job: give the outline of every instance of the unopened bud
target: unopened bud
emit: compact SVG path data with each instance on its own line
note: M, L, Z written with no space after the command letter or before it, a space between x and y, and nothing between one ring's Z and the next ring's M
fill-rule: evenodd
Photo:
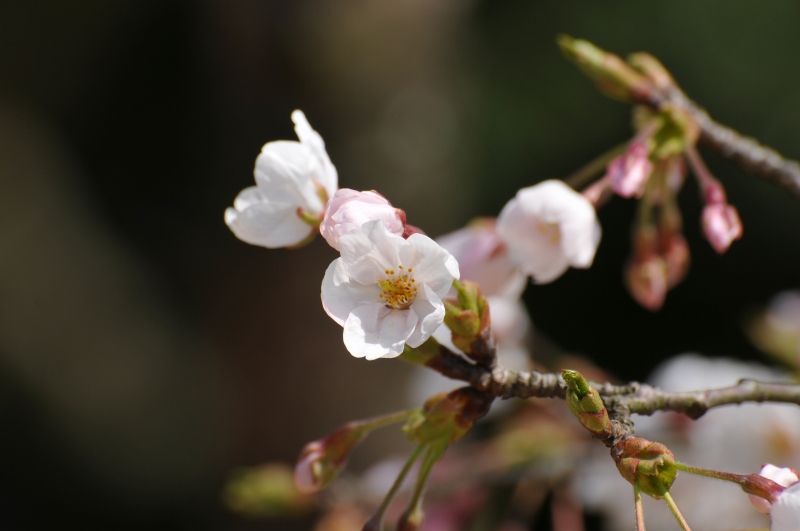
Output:
M669 285L668 278L667 266L663 258L654 253L642 259L634 258L628 263L625 273L625 283L632 297L643 307L651 311L657 311L663 306Z
M450 444L460 439L471 428L475 421L487 413L493 400L492 396L471 387L463 387L447 393L442 393L429 398L417 415L410 417L404 429L410 439L421 444Z
M672 288L681 282L686 275L688 271L690 263L690 252L687 241L682 234L678 232L671 232L662 242L662 256L666 267L667 283L668 288Z
M618 56L605 51L587 41L573 38L566 35L559 35L557 42L565 56L579 67L596 85L605 94L613 98L632 103L650 101L655 98L655 86L647 77L634 69Z
M412 510L410 510L403 513L398 521L396 531L418 531L421 529L424 518L424 514L420 507L416 507Z
M776 487L768 488L766 490L767 497L775 499L783 489L777 490L777 486L784 487L788 487L800 481L800 474L795 470L791 468L780 468L770 464L765 464L760 470L758 475L768 479L777 484ZM752 494L748 494L750 501L758 511L766 514L770 513L771 503L765 497Z
M561 375L567 385L567 405L580 423L596 437L604 437L610 434L613 429L605 406L597 391L588 385L587 381L579 372L571 370L564 370Z
M654 442L638 437L626 435L612 447L611 454L622 477L632 484L638 484L641 491L656 499L663 497L664 492L669 490L677 475L678 469L675 465L674 457L671 451L661 443Z
M296 465L294 473L295 483L299 491L308 494L316 492L323 488L333 481L344 468L349 454L357 444L361 442L366 435L368 431L362 423L354 422L341 427L326 438L308 443L303 449Z
M653 56L645 52L639 52L628 55L628 63L643 73L661 90L667 90L676 87L676 83L666 68Z
M609 180L615 193L625 198L642 197L645 187L653 169L653 165L649 158L649 150L645 141L633 141L624 154L615 158L608 164L606 176Z
M703 231L706 238L717 252L721 254L727 251L733 241L738 239L742 236L743 228L736 208L726 203L709 203L704 208L702 215L702 219Z
M475 282L465 281L455 282L454 286L458 293L458 299L448 299L444 300L445 310L444 324L452 331L452 340L454 345L472 359L481 364L488 366L492 366L496 360L494 343L490 333L491 321L489 306L479 287Z
M223 493L223 500L226 506L233 511L250 516L269 517L298 513L310 508L313 500L301 493L292 480L292 472L290 467L283 464L271 463L262 466L235 471L225 486Z

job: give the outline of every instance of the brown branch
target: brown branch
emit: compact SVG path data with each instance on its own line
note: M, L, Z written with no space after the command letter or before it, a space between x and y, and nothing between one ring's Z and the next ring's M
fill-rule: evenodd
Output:
M632 434L634 430L631 414L650 415L657 411L671 411L683 413L695 420L714 407L749 402L791 403L800 405L800 384L780 383L766 383L743 379L736 385L724 388L685 392L667 392L646 384L635 382L625 385L591 382L591 386L597 389L605 404L614 427L609 437L602 439L607 446L615 439L625 434ZM566 385L559 374L536 371L512 371L497 365L493 367L472 363L440 345L438 354L428 359L425 365L447 377L466 382L476 389L498 398L566 398Z
M773 149L762 145L753 138L744 136L736 131L713 120L706 111L692 101L677 87L667 92L663 98L648 99L639 102L657 110L663 110L668 105L676 107L690 115L700 128L699 143L734 163L742 169L786 190L794 196L800 199L800 162L785 157Z

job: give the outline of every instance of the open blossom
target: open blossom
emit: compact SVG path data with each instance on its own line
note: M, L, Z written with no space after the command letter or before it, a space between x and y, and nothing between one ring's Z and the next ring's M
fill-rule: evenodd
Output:
M772 505L770 514L771 518L771 524L770 531L796 531L800 530L800 482L797 482L782 492L777 500Z
M506 245L497 233L496 222L493 218L480 218L463 228L439 237L436 241L456 258L459 264L462 279L475 282L480 286L482 294L487 297L495 296L516 298L520 296L526 285L525 276L510 261Z
M588 200L561 181L549 180L533 186L521 189L514 198L505 205L498 218L497 231L506 243L511 261L525 273L531 275L536 283L548 283L562 275L569 267L586 268L591 266L600 238L601 231L594 208Z
M234 206L225 211L225 222L238 238L250 244L272 248L285 247L300 244L313 235L322 217L327 199L336 191L338 183L337 171L329 159L321 136L311 128L302 112L296 109L291 115L299 141L275 141L265 144L257 158L254 172L256 186L246 188L235 198Z
M736 208L724 202L720 203L710 203L705 206L702 215L702 222L704 234L706 238L717 252L721 254L725 252L730 246L734 240L741 238L743 230L742 224Z
M634 140L623 154L615 158L608 164L606 176L609 180L615 193L626 198L642 196L648 180L653 169L653 165L649 159L649 150L645 142Z
M353 230L360 229L365 222L377 220L382 220L386 229L393 234L402 235L404 231L404 222L405 214L400 210L393 207L389 201L381 195L374 191L368 191L360 192L352 189L342 188L335 193L328 203L323 220L320 225L320 233L332 247L339 250L338 238Z
M405 239L388 231L381 219L365 223L360 229L349 232L338 240L341 256L328 267L322 283L321 296L324 309L332 319L344 327L344 344L353 356L373 359L399 356L407 342L412 348L421 345L442 324L445 312L442 299L459 276L458 263L452 255L429 238L421 234L414 234Z
M800 477L795 469L787 468L780 468L771 464L765 464L759 472L759 475L771 480L784 487L788 487L800 481ZM755 495L749 494L750 501L758 511L766 514L770 513L771 506L770 502L765 499ZM800 525L800 518L797 523Z

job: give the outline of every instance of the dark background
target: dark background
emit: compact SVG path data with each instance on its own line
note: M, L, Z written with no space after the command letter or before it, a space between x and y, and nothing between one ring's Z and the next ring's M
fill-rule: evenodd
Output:
M339 0L119 0L33 1L0 3L0 528L9 529L288 529L291 524L247 522L225 512L219 501L220 486L231 467L295 457L301 445L347 420L403 407L407 370L400 363L355 361L343 348L340 328L324 315L318 300L322 273L336 254L320 240L298 251L260 249L238 241L223 224L222 213L241 189L252 184L253 161L264 141L294 138L289 112L300 107L324 138L343 187L379 190L432 236L456 229L476 215L495 215L519 187L567 174L630 135L628 106L605 99L560 54L553 39L561 32L588 39L620 54L646 49L661 59L685 90L721 121L793 157L800 157L800 4L793 1L620 2L500 0ZM787 195L707 153L708 164L724 183L744 222L744 238L719 257L699 234L700 200L690 179L680 198L693 260L691 273L655 315L636 306L622 286L634 202L614 200L599 213L604 235L593 268L570 272L552 285L530 287L524 296L538 332L568 350L584 354L623 379L641 379L664 358L687 351L767 361L749 344L741 328L746 315L777 291L798 286L800 207ZM360 468L404 444L391 432L366 445L352 464Z

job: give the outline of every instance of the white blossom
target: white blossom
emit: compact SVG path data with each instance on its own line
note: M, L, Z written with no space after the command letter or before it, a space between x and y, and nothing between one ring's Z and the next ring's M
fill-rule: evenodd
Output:
M445 314L442 299L459 275L458 263L452 255L426 236L417 233L406 239L387 231L381 219L365 223L360 229L349 232L339 239L341 256L328 267L322 283L321 296L324 309L332 319L344 327L344 344L353 356L373 359L399 356L407 343L411 347L421 346L442 323Z
M511 261L532 277L536 283L548 283L562 275L569 267L586 268L591 266L600 239L601 229L593 206L587 199L559 180L548 180L533 186L521 189L513 199L506 204L499 216L497 231L507 244Z
M789 487L781 493L777 501L772 504L772 509L770 513L771 519L771 524L770 531L800 531L800 481Z
M352 189L342 188L335 193L328 203L323 220L320 225L320 233L333 248L339 250L338 240L342 236L353 230L361 228L364 223L380 219L388 231L401 236L404 231L404 220L405 214L393 207L389 201L381 195L373 191L360 192Z
M265 144L256 160L254 173L256 185L245 189L236 197L233 207L225 211L225 222L238 238L250 244L273 248L292 246L301 243L312 235L322 217L327 199L335 193L338 183L337 171L329 159L321 136L311 128L302 112L296 109L291 115L299 141L275 141Z

